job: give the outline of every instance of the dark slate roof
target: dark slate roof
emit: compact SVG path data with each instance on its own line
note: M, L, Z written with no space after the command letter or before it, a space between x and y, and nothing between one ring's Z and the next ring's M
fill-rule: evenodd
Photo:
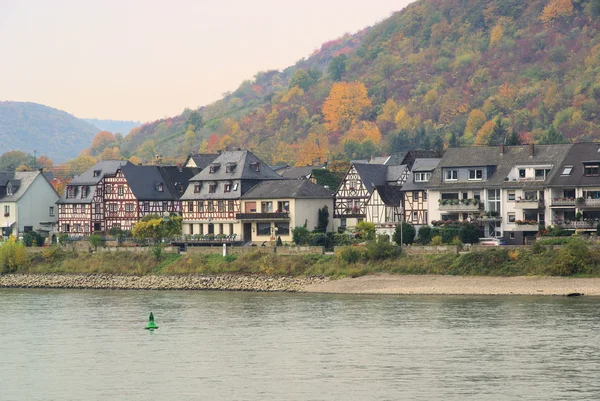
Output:
M400 153L395 153L389 156L385 164L388 165L403 165L404 158L406 157L407 152L398 152Z
M6 171L4 172L0 172L0 201L5 202L14 202L19 200L26 192L37 177L41 174L39 171L29 172L22 172ZM7 195L6 188L9 183L12 187L12 195Z
M188 168L186 167L180 168L176 166L161 166L160 171L174 199L179 199L187 189L190 179L200 172L200 168Z
M386 164L386 163L390 158L390 156L381 156L379 157L371 157L370 161L369 159L369 164Z
M302 179L306 178L311 175L313 170L321 168L323 166L304 166L300 167L290 167L278 173L284 178L289 179Z
M386 206L401 206L403 196L402 192L402 188L400 186L386 185L381 186L376 186L376 189L380 197Z
M399 181L405 171L407 167L406 165L389 165L388 167L387 165L386 180L388 182L395 182Z
M255 186L242 196L242 199L312 199L331 198L334 196L334 192L310 181L306 180L289 179L287 180L263 181Z
M583 162L591 162L596 161L600 162L600 144L596 143L578 143L572 145L565 158L556 170L556 172L550 182L550 186L571 187L588 187L592 186L596 187L600 186L600 177L586 177L584 174L584 167ZM568 175L561 175L566 166L572 166L572 172Z
M246 180L258 180L283 179L276 173L270 167L251 152L247 150L241 151L225 151L210 164L220 166L214 173L210 173L210 168L207 167L191 179L191 181L213 181L239 179ZM234 171L230 173L226 173L226 164L235 165ZM259 172L254 171L252 166L255 162L259 164Z
M191 158L199 169L203 169L205 168L219 156L219 154L193 154L187 157L186 164L185 162L186 166L189 161Z
M381 185L385 185L387 177L387 166L383 165L373 164L359 164L354 165L355 168L362 181L369 193L372 193L375 186Z
M547 185L554 177L572 145L568 144L559 144L555 145L534 145L534 154L530 158L530 145L505 146L503 152L497 147L449 148L433 173L427 188L449 189L488 188L525 188L530 187L541 188ZM446 167L493 167L493 171L486 181L476 181L442 182L442 169ZM554 166L545 181L507 181L506 179L511 170L516 166L538 165L541 164L550 164Z
M70 184L71 185L95 185L103 179L104 175L114 175L119 168L126 165L131 165L131 163L127 161L117 160L108 160L106 161L101 161L97 163L89 169L83 173L79 175L74 177ZM97 175L94 174L95 171L99 171Z
M172 200L173 197L164 178L161 174L160 170L158 166L136 166L131 164L122 167L122 172L125 177L130 188L137 200L144 201L165 201ZM158 185L160 184L164 187L162 192L158 190Z
M280 172L290 167L289 165L285 164L283 165L268 166L272 169L272 170L277 172L280 174L282 173Z
M412 158L416 159L423 158L440 158L441 156L440 152L436 150L409 150L405 155L402 161L402 164L408 164L406 159Z
M441 160L441 158L418 158L413 165L412 172L431 172L437 167Z

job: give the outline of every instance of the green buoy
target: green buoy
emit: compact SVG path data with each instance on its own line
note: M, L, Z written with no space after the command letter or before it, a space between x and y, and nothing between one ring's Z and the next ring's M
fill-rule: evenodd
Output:
M153 313L151 312L150 311L149 320L149 321L146 327L144 328L147 330L152 330L160 328L155 324L154 319Z

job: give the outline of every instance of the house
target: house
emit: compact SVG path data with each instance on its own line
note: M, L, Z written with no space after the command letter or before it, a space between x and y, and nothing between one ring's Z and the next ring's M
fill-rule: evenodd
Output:
M193 154L189 155L183 165L184 167L193 168L197 168L201 170L209 166L211 162L215 160L219 156L218 152L217 154Z
M59 232L77 236L88 235L94 232L106 232L113 228L131 230L134 224L144 216L150 214L181 213L182 209L180 198L187 187L190 178L197 173L199 169L165 166L137 166L125 161L108 160L99 162L81 175L75 177L67 186L62 197L57 202L59 213Z
M192 178L187 189L181 198L183 202L183 225L182 230L184 235L208 235L212 236L223 235L234 236L239 239L244 237L243 223L237 219L237 214L242 212L241 205L241 199L243 195L256 185L266 180L282 180L282 178L265 163L248 150L241 151L226 151L210 163L210 165Z
M56 223L58 215L55 204L59 197L54 189L43 173L39 171L31 172L0 172L0 226L2 230L2 236L14 235L18 237L27 232L34 231L46 236L52 229L52 226Z
M318 226L319 220L319 211L326 208L330 213L333 209L333 202L334 192L307 180L266 180L256 185L242 196L241 212L236 214L236 219L241 222L244 242L261 243L265 241L273 241L279 236L283 242L292 240L292 230L297 226L304 226L311 230ZM330 217L326 231L331 231L333 224Z
M447 150L431 177L430 182L426 186L428 193L428 218L432 221L444 220L463 221L476 221L480 223L483 236L496 238L503 237L511 244L522 244L531 240L544 225L549 212L546 200L550 194L549 185L572 145L532 145L461 148L451 148Z
M403 216L403 220L418 227L424 225L428 224L428 195L426 187L430 179L432 173L438 165L441 159L439 158L416 158L414 162L410 177L404 184L401 189L403 200L404 209Z
M392 235L398 223L402 222L402 211L403 207L401 186L393 185L380 185L374 187L370 197L366 204L366 221L376 224L376 233Z
M548 200L550 211L550 215L546 222L547 226L551 224L567 229L575 229L587 231L595 231L600 219L600 144L594 143L578 143L571 146L565 158L557 170L549 185L550 190Z

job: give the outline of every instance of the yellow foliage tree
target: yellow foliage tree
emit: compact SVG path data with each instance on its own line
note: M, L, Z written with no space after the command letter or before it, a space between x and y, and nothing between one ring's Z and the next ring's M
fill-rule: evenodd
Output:
M478 132L477 135L475 142L475 145L487 145L489 141L489 139L493 131L495 124L495 122L490 120L485 123Z
M473 139L474 139L476 134L486 121L487 119L486 115L481 110L477 109L473 109L469 115L465 128L464 135L465 139L470 139L472 144Z
M234 139L232 136L228 135L225 135L220 139L219 144L219 148L224 150L228 149L229 146L234 143Z
M294 87L288 90L286 94L285 93L281 99L281 103L288 103L290 100L304 96L304 92L300 87L296 86L294 86Z
M122 158L119 147L114 146L116 147L110 148L110 147L103 150L101 154L99 155L98 159L101 160L121 160Z
M504 35L504 31L502 26L501 24L497 24L492 30L490 34L490 47L494 47L496 44L500 42Z
M136 156L131 156L128 161L133 164L136 165L140 165L142 164L142 160Z
M319 164L325 162L329 149L329 145L326 136L319 136L315 133L310 133L304 141L298 143L296 162L296 166L303 166Z
M353 125L348 132L343 138L342 142L351 141L359 142L363 142L369 140L375 144L379 144L381 142L382 136L377 125L372 122L364 121L360 121Z
M272 156L274 164L285 164L292 165L296 162L296 158L298 153L298 146L295 144L290 144L282 141L278 141L276 147L276 154Z
M542 12L540 19L542 22L547 23L552 21L556 19L568 17L573 15L574 7L571 0L550 0Z
M78 156L78 157L68 162L67 163L69 167L71 174L75 175L80 174L88 169L94 165L96 161L93 157L89 156Z
M381 114L377 118L377 123L381 130L385 132L389 132L391 130L395 127L395 117L399 110L398 106L394 100L390 98L386 102L383 107Z
M92 155L97 155L101 153L104 149L110 145L113 145L117 143L116 137L111 133L107 131L100 131L94 138L92 143L91 152Z
M365 111L372 107L372 103L367 93L366 87L361 82L335 82L332 87L329 95L323 104L322 110L325 118L325 125L327 129L333 131L349 129L361 116Z

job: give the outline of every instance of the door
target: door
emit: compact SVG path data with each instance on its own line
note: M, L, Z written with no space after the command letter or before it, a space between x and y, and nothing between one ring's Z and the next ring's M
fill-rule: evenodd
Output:
M244 242L248 242L252 241L252 223L244 223L243 236L243 240Z

